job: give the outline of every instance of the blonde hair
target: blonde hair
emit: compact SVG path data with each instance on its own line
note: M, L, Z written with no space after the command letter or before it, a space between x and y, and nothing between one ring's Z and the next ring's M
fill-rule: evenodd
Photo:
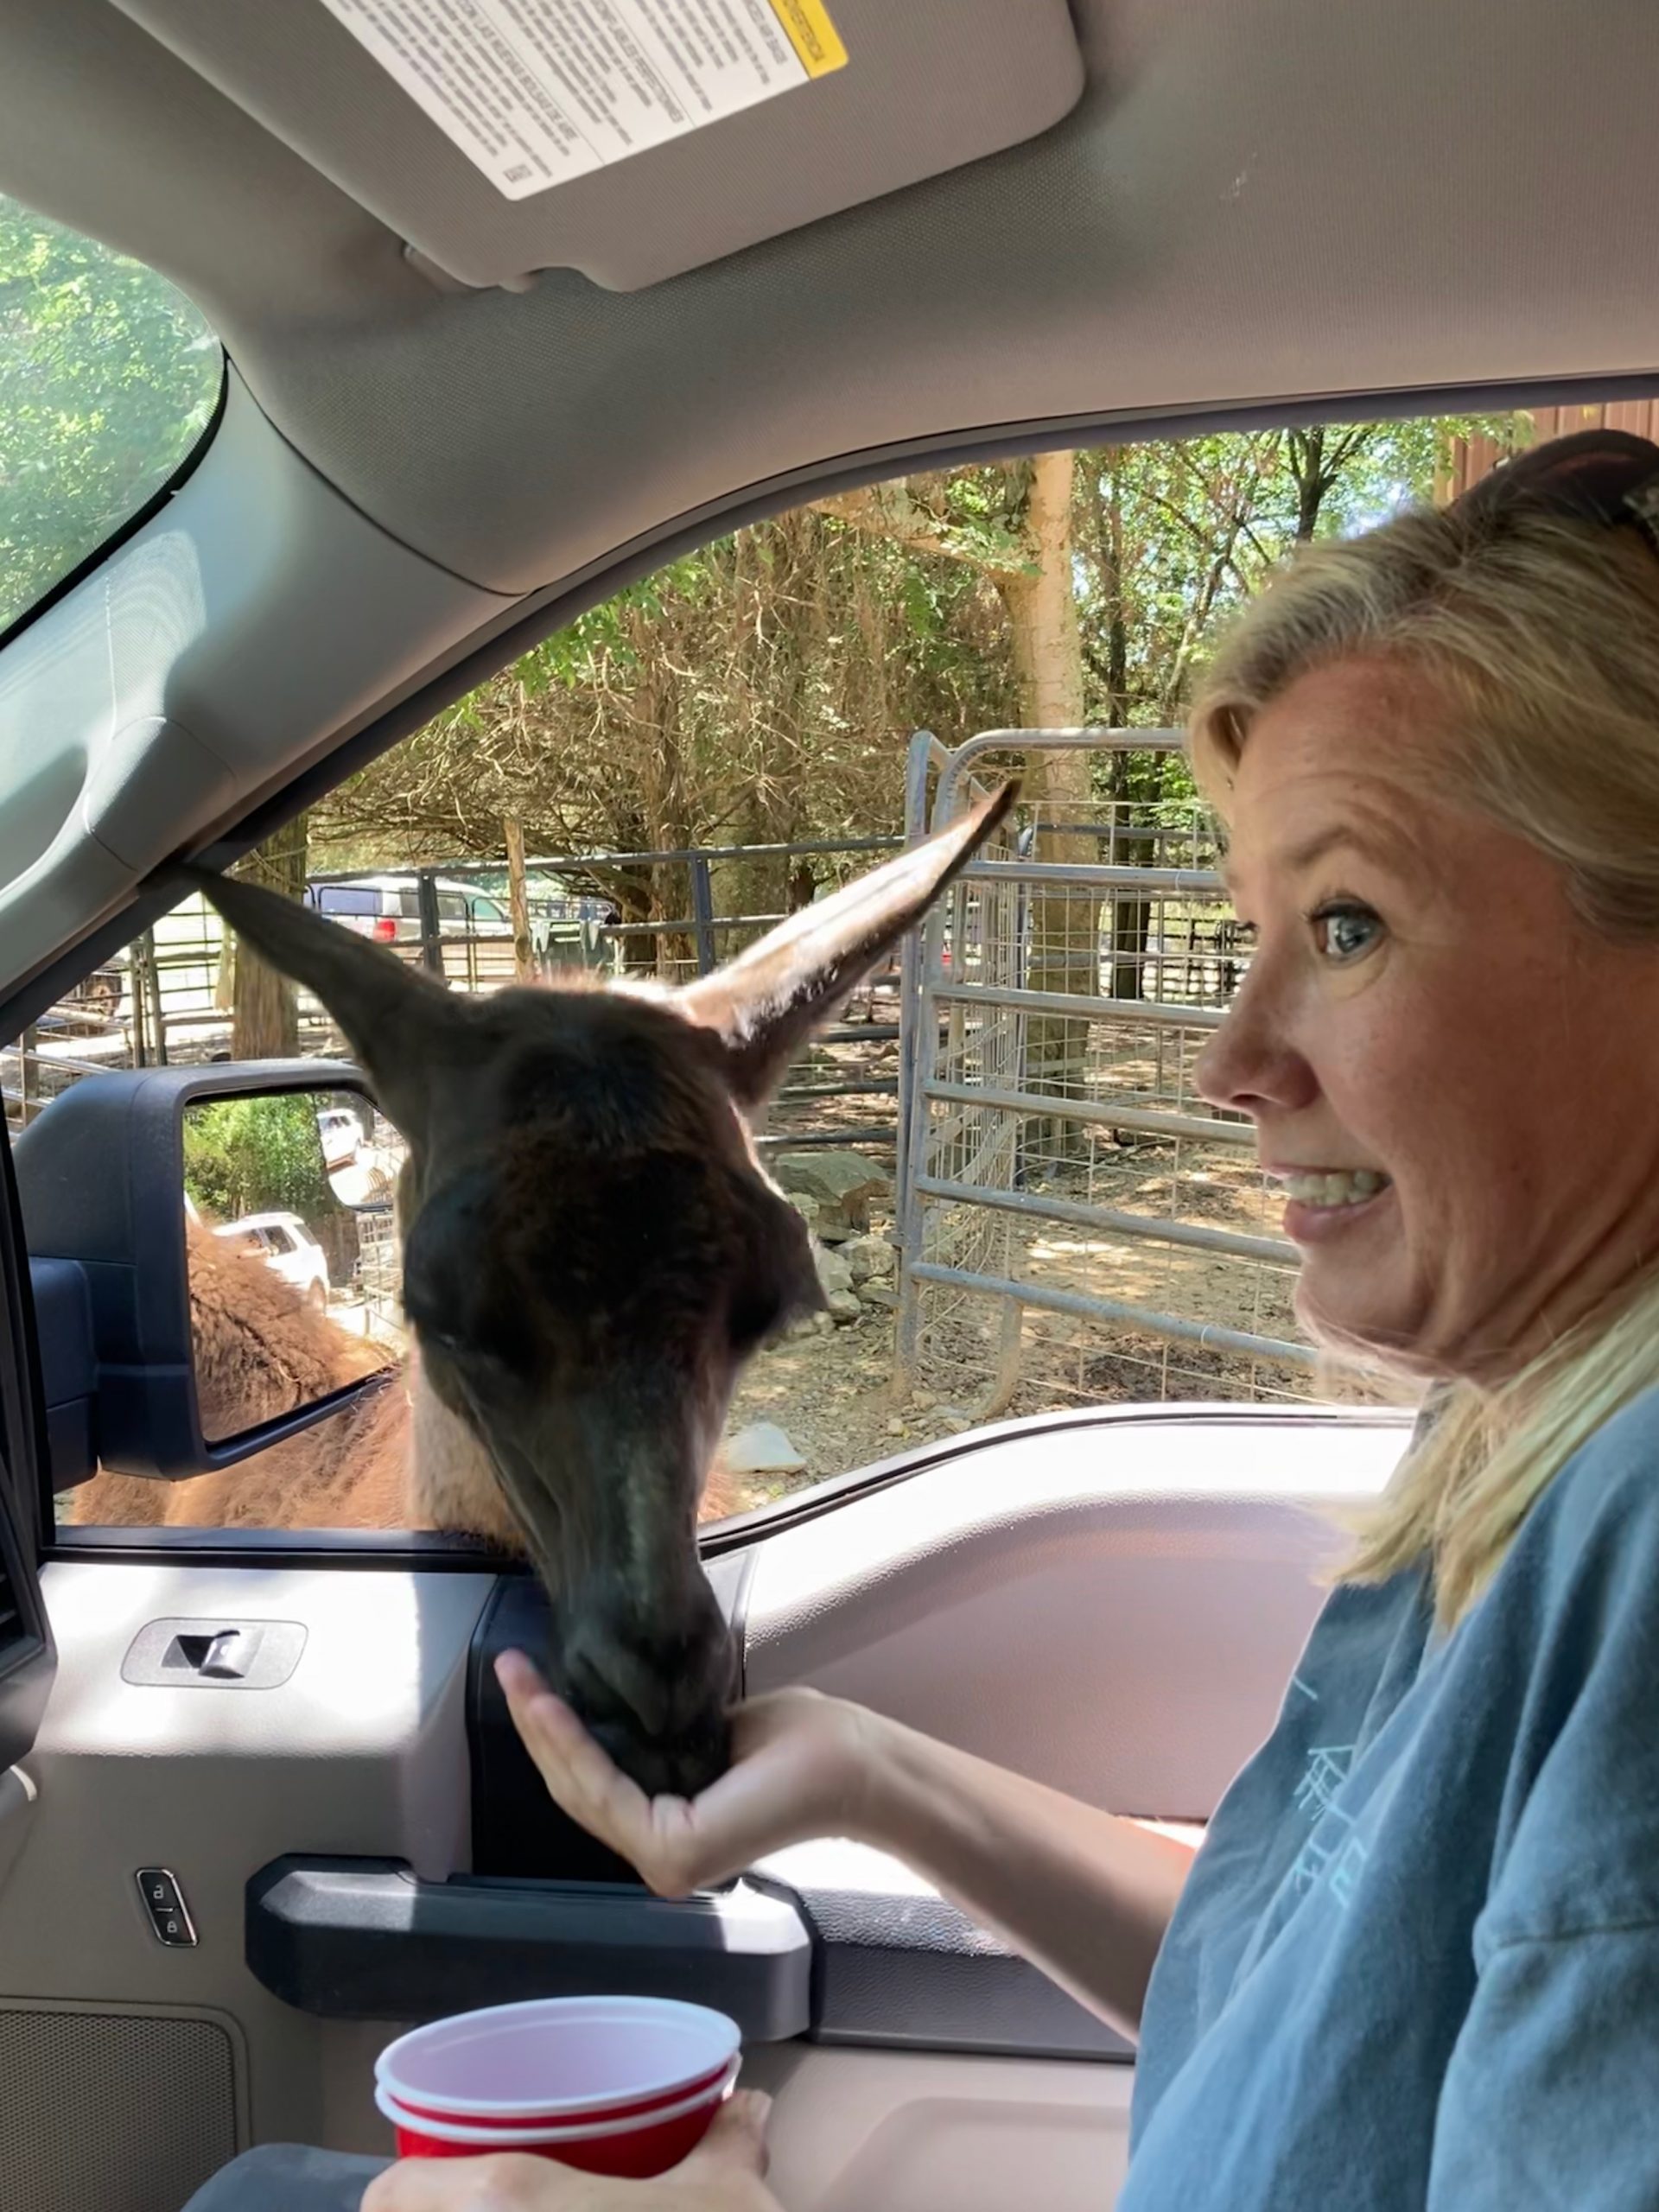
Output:
M1359 537L1306 547L1231 626L1205 673L1188 728L1194 776L1224 821L1232 783L1254 715L1308 670L1338 659L1376 655L1430 677L1448 706L1441 789L1524 838L1561 866L1573 906L1589 928L1624 943L1659 946L1659 562L1630 532L1573 521L1519 502L1478 517L1459 509L1409 511ZM1427 1559L1433 1569L1439 1620L1455 1624L1486 1586L1533 1505L1563 1465L1618 1410L1659 1379L1659 1267L1650 1268L1529 1363L1495 1385L1454 1382L1364 1529L1343 1579L1372 1583Z

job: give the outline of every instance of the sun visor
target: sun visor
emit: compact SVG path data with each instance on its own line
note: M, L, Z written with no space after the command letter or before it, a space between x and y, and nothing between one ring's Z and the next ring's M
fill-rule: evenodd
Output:
M540 269L573 267L608 289L635 289L1020 143L1058 122L1078 100L1085 72L1065 0L266 0L240 7L216 0L116 0L125 13L380 219L438 272L469 287L519 286Z

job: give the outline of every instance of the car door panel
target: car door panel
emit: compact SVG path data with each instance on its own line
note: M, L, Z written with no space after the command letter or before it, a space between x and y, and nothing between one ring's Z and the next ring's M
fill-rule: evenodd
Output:
M862 1701L985 1756L1122 1812L1200 1821L1268 1726L1321 1597L1317 1568L1340 1555L1339 1518L1386 1482L1409 1433L1399 1414L1321 1414L1158 1408L1017 1423L758 1546L745 1594L746 1681L751 1693L801 1681ZM1120 2039L894 1861L842 1842L779 1853L759 1870L799 1897L821 1948L816 2043L756 2052L745 2077L775 2092L772 2176L789 2212L997 2212L1034 2195L1048 2212L1096 2212L1114 2201L1127 2164L1132 2052Z
M543 1631L547 1605L529 1580L342 1547L334 1565L236 1564L232 1550L118 1559L69 1542L41 1577L60 1654L57 1687L26 1773L35 1802L6 1819L23 1834L0 1899L0 2004L38 2020L62 2007L92 2065L132 2066L158 2035L201 2034L192 2077L217 2085L214 2126L202 2127L201 2096L156 2095L142 2114L145 2155L45 2176L29 2212L99 2192L105 2212L177 2212L158 2189L222 2141L313 2140L345 2151L387 2147L371 2090L373 2055L404 2024L450 2006L523 1993L522 1958L467 1942L469 1897L499 1916L491 1882L513 1882L535 1911L565 1909L550 1874L569 1873L569 1836L487 1698L493 1650ZM1125 1812L1199 1820L1266 1726L1319 1595L1310 1567L1333 1537L1319 1510L1373 1492L1404 1443L1399 1418L1155 1409L1018 1423L925 1454L791 1522L747 1531L709 1564L724 1605L742 1630L749 1692L799 1681L840 1691ZM1107 2202L1122 2165L1132 2069L1117 2038L892 1860L834 1840L779 1854L756 1871L760 1891L798 1910L815 1956L808 2035L749 2045L748 2079L778 2087L777 2172L789 2212L1004 2209L1012 2177L1038 2174L1052 2212ZM277 1861L377 1875L385 1898L408 1897L407 1954L362 2019L349 1991L287 2003L257 1973L248 1896ZM126 1679L139 1638L157 1624L297 1624L304 1647L288 1676L270 1688L191 1677L164 1687ZM158 1942L134 1878L145 1866L176 1874L198 1937L188 1949ZM313 1943L353 1880L290 1887ZM0 2082L3 2128L37 2135L54 2122ZM442 1918L451 1950L420 1943Z
M239 2140L326 2139L327 2042L314 2021L268 1993L246 1964L245 1891L248 1878L283 1847L349 1854L391 1852L423 1872L440 1875L466 1865L469 1842L465 1708L468 1646L493 1580L486 1574L119 1564L97 1558L50 1562L41 1576L48 1609L61 1639L59 1678L39 1738L23 1766L36 1796L24 1841L0 1900L0 1996L15 2005L71 2002L129 2021L128 2049L140 2051L153 2018L233 2023L229 2086ZM126 1656L150 1622L179 1619L302 1623L307 1635L301 1662L276 1688L182 1677L175 1688L124 1681ZM145 1867L175 1874L198 1940L171 1948L156 1938L136 1879ZM0 2136L12 2141L53 2134L61 2113L20 2109L18 2085L0 2076ZM157 2094L144 2122L156 2158L200 2116ZM122 2179L129 2147L111 2159L107 2212L177 2212Z
M1112 1810L1174 1820L1202 1820L1268 1726L1320 1600L1319 1572L1339 1560L1344 1541L1338 1517L1377 1491L1399 1459L1409 1430L1402 1414L1156 1408L1116 1408L1007 1425L757 1546L744 1613L746 1684L751 1694L798 1682L843 1695Z

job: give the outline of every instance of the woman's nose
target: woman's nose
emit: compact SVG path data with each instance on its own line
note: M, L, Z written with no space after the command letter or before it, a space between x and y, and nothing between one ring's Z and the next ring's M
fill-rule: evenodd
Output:
M1267 1109L1291 1110L1311 1103L1319 1088L1311 1066L1288 1035L1264 973L1248 975L1230 1008L1198 1056L1192 1077L1198 1094L1213 1107L1255 1117Z

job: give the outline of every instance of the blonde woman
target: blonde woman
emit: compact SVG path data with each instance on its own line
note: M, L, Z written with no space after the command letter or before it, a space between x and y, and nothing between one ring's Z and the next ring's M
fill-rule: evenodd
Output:
M1205 1094L1251 1116L1304 1260L1300 1311L1315 1338L1431 1383L1434 1410L1316 1627L1270 1738L1230 1789L1194 1860L1173 1845L843 1704L792 1693L743 1711L734 1770L694 1805L640 1796L518 1659L502 1664L518 1727L558 1802L671 1892L732 1872L761 1852L817 1832L852 1834L899 1853L1140 2044L1131 2164L1120 2212L1386 2212L1659 2207L1659 447L1597 432L1529 453L1444 512L1409 513L1353 542L1309 549L1241 620L1214 662L1192 722L1194 766L1227 826L1232 889L1255 947L1241 995L1203 1062ZM692 2172L608 2193L519 2162L392 2168L369 2186L365 2212L446 2212L507 2201L541 2212L768 2212L752 2106Z

